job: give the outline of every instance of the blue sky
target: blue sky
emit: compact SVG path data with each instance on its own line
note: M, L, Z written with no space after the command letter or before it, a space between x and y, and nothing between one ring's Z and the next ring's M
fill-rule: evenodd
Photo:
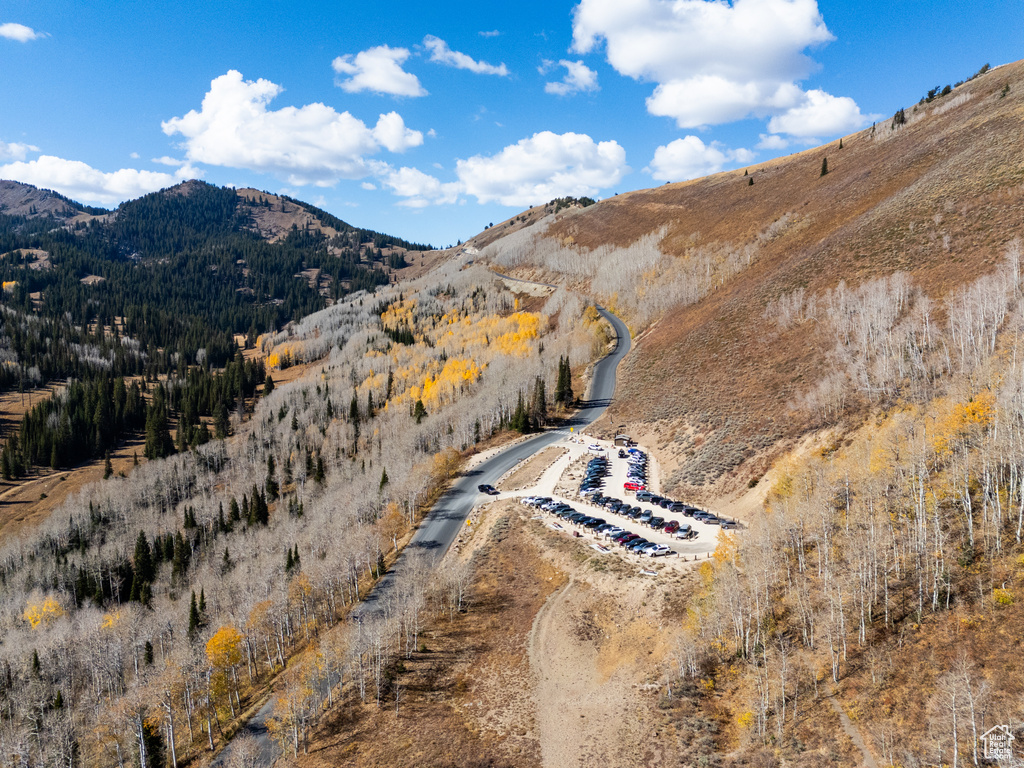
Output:
M62 2L7 0L0 10L0 175L57 190L80 201L109 206L188 177L282 192L317 204L352 223L443 247L527 207L566 194L598 197L761 162L848 133L916 102L929 88L965 79L987 61L994 65L1021 59L1024 18L1019 0L970 4L955 0L830 2L826 0L581 0L577 2L522 2L508 6L482 3L172 2Z

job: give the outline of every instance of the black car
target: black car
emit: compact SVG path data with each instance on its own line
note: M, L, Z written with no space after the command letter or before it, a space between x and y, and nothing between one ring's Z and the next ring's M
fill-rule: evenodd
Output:
M657 530L662 528L665 524L665 518L661 517L652 517L649 522L649 526L653 529Z
M489 484L482 484L478 486L478 491L490 495L499 495L500 492L493 486Z

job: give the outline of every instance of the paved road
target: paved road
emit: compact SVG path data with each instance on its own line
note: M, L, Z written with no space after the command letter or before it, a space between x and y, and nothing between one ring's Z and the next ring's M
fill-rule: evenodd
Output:
M477 491L479 484L495 484L506 473L522 461L564 438L569 426L578 431L595 421L608 408L615 390L616 367L630 349L630 339L628 329L622 321L611 313L599 308L602 314L613 326L617 334L616 348L595 365L588 399L578 413L562 430L541 433L508 448L479 464L457 480L425 517L405 551L425 552L433 565L437 563L448 550L475 505L487 497ZM354 616L365 617L376 611L381 597L402 574L403 561L401 557L389 572L378 583L367 599L353 611Z
M595 364L588 397L583 406L564 429L541 433L508 448L479 464L457 480L426 515L404 552L425 553L431 565L436 565L450 547L476 503L487 498L476 490L479 484L496 484L501 477L520 462L564 438L569 425L578 432L601 416L610 404L615 391L616 368L631 347L628 328L619 318L598 306L600 312L613 326L617 336L614 350ZM407 560L405 553L376 585L368 597L351 612L354 617L365 620L380 610L384 596L402 576ZM270 699L238 734L249 733L257 738L260 749L260 766L271 766L277 756L277 746L268 736L266 723L273 713L273 699ZM230 743L212 765L224 766L231 752Z

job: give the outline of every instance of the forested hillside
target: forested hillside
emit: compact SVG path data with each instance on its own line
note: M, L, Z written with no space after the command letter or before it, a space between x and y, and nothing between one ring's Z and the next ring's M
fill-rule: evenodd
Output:
M310 205L264 193L247 195L193 181L125 203L111 213L83 207L53 193L6 181L0 192L0 270L4 287L0 312L0 391L22 391L57 381L77 381L55 401L38 405L17 428L18 435L4 434L3 478L21 477L31 466L64 468L97 458L132 435L166 431L168 416L179 416L178 404L158 387L159 406L152 418L142 400L145 380L170 379L171 389L196 391L194 366L208 379L233 382L229 386L212 385L218 394L183 413L176 440L182 449L206 440L209 433L199 416L219 417L223 437L225 415L263 383L262 366L240 386L231 370L217 374L236 359L239 334L250 348L258 336L315 312L348 293L388 284L390 271L404 265L407 251L427 248L372 231L355 228ZM289 227L271 239L257 226L269 211ZM172 448L152 448L169 440L148 434L146 456L165 455ZM124 414L127 401L138 404ZM302 211L299 228L294 211Z
M554 387L563 359L583 364L601 348L601 338L578 299L559 292L529 311L489 271L451 266L415 283L357 294L261 340L270 361L318 362L304 379L269 389L250 415L232 412L229 440L196 440L191 449L140 465L128 479L112 478L71 499L38 532L0 548L0 758L5 764L118 765L128 761L153 766L196 760L224 738L296 651L320 647L322 664L294 668L278 718L284 741L307 731L319 715L316 677L340 671L357 676L368 695L386 690L384 659L420 622L425 583L404 594L377 634L367 634L354 643L329 641L331 628L382 570L439 486L457 470L464 451L508 429L529 393ZM248 371L230 368L219 378L194 369L182 383L152 397L181 414L203 414L246 383ZM123 401L114 382L112 427L139 420L132 389ZM102 394L87 388L82 396L103 401Z

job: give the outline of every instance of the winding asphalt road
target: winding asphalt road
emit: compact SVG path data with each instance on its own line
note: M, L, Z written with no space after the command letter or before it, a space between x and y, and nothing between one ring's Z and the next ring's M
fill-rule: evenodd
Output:
M562 429L538 434L503 450L462 475L432 508L420 524L405 552L421 551L426 553L432 566L437 564L452 544L473 508L484 496L476 489L479 484L496 484L503 475L522 461L564 438L570 425L577 433L602 415L610 403L615 391L616 367L630 349L629 331L621 320L606 310L598 308L602 315L612 324L617 336L615 349L595 364L588 400L584 401L583 406ZM366 617L375 612L381 598L402 575L403 556L378 583L370 594L352 613L357 617Z
M437 565L451 546L473 508L485 496L476 489L479 484L496 484L503 475L522 461L564 438L570 425L578 432L599 418L610 404L615 392L617 367L630 349L630 333L621 319L599 306L598 311L612 326L616 334L615 348L594 365L588 398L577 413L562 429L540 433L501 451L460 476L426 515L401 556L361 604L355 607L350 615L357 620L367 620L382 609L384 598L404 572L408 553L423 553L432 567ZM259 741L261 766L271 766L278 756L276 744L268 737L266 723L274 711L271 698L239 732L252 734ZM230 743L211 765L224 766L231 752Z

